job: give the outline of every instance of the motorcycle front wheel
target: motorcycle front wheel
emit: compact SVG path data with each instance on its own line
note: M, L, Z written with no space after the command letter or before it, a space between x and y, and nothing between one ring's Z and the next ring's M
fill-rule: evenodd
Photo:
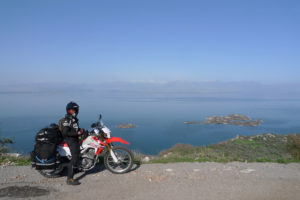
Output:
M118 160L118 162L115 162L112 157L109 151L108 150L104 156L104 164L107 169L111 172L117 174L121 174L126 173L130 171L133 165L134 159L134 157L131 151L128 149L124 147L120 146L116 147L113 147L112 151L113 151L116 156Z

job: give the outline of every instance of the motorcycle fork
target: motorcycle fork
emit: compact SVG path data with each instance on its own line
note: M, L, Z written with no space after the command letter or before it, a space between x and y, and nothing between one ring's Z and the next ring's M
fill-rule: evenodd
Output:
M116 163L120 162L119 161L112 149L112 145L111 144L107 144L107 149L112 157L114 162Z

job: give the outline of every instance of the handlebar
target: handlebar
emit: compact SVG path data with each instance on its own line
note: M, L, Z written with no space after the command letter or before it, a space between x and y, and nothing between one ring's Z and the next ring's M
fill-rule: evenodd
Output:
M105 126L104 125L102 121L102 116L100 113L98 120L99 118L98 122L92 124L91 127L92 128L94 128L98 126L101 127Z

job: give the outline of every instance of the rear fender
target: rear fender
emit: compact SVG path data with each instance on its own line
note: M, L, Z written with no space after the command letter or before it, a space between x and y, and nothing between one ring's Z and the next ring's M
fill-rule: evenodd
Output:
M109 143L107 144L114 142L119 142L124 144L129 145L129 142L126 141L121 138L117 137L114 137L106 139L106 143Z

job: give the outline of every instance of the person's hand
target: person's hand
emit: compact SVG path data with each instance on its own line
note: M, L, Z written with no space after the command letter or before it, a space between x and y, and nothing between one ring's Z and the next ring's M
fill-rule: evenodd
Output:
M78 135L82 135L85 131L82 127L78 132Z

